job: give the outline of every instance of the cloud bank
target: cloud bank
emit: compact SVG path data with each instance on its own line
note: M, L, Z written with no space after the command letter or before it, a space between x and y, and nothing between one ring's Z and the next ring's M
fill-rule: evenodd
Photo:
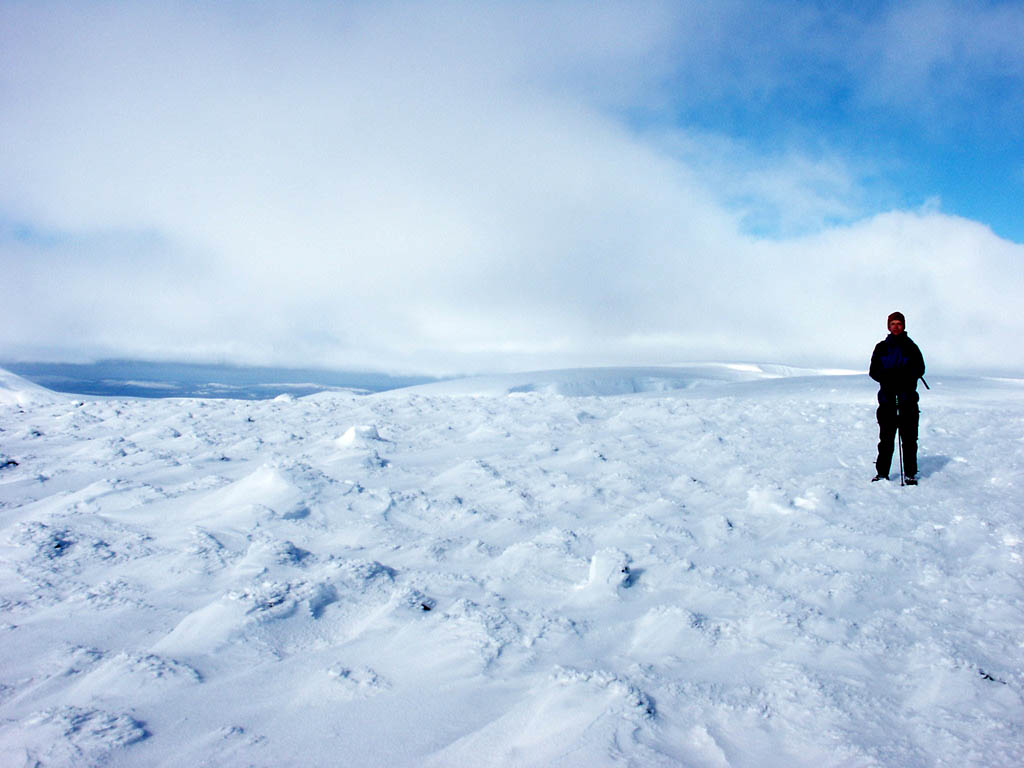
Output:
M699 4L458 3L157 5L4 3L0 61L0 260L2 264L0 357L73 359L118 356L443 373L584 365L660 364L721 357L862 367L889 311L900 308L932 365L1017 369L1024 361L1007 343L1024 329L1014 309L1024 295L1024 247L998 238L986 226L927 207L880 207L868 178L877 169L830 139L770 147L672 117L722 97L755 103L787 88L787 64L804 61L793 76L808 87L838 67L859 105L885 104L886 61L906 55L921 65L899 70L922 89L957 44L955 30L906 43L904 10L873 19L831 18L796 3L757 23L774 25L777 41L760 55L746 46L754 5L726 2L710 16ZM964 83L998 65L1020 74L1021 58L1000 33L1021 17L996 8L1006 18L961 68ZM888 52L875 67L853 66L853 54L811 56L843 34L854 34L858 47ZM919 13L948 18L955 7L919 5ZM935 105L908 105L904 120Z

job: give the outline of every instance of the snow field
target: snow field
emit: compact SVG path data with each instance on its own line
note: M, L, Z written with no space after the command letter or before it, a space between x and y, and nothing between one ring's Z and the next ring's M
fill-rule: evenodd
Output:
M10 376L0 381L0 454L0 476L0 764L6 765L815 766L1019 765L1024 757L1023 391L1017 383L950 378L922 395L920 487L870 482L876 435L872 383L864 376L718 380L687 389L621 373L598 380L567 375L558 381L488 380L485 396L451 395L440 385L363 397L339 393L273 400L78 400L32 391ZM605 388L635 395L562 396Z

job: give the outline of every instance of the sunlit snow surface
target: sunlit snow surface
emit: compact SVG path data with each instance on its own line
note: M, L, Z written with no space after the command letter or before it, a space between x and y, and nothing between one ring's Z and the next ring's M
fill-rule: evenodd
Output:
M789 369L709 366L679 369L581 371L469 380L368 396L334 393L269 401L80 399L51 393L0 372L0 766L933 766L1018 766L1024 761L1024 387L1019 382L935 377L922 399L920 486L870 482L876 439L873 383L865 376L822 376Z

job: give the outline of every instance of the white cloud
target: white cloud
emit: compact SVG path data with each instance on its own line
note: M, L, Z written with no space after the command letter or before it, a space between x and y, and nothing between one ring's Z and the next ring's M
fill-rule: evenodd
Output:
M939 368L987 367L1019 370L1024 358L1009 342L1023 330L1013 307L1024 293L1024 274L1020 269L1024 247L1000 239L983 225L930 211L883 214L855 224L791 242L774 245L770 248L791 262L807 265L802 278L803 297L793 318L815 321L820 346L837 350L863 349L870 338L885 336L885 316L897 308L907 316L908 331L921 345L931 366ZM795 326L794 335L803 336Z
M395 3L386 5L126 6L10 5L0 56L5 86L0 91L0 212L55 237L5 236L0 243L5 328L0 333L0 355L110 354L432 371L672 361L715 356L849 364L858 361L891 304L902 306L914 323L952 323L937 307L968 308L954 291L965 285L994 314L995 288L1021 296L1011 265L1020 252L969 222L931 214L894 214L795 240L761 242L744 232L743 217L768 211L784 234L813 230L815 221L860 217L860 173L837 153L781 152L768 160L735 142L691 134L687 154L667 150L664 140L625 128L621 115L635 104L649 109L665 96L651 84L676 66L681 33L693 40L692 71L739 18L741 5L722 5L706 34L694 23L696 6L540 4L529 6ZM1004 345L972 326L970 344L949 361L970 364L1000 363Z

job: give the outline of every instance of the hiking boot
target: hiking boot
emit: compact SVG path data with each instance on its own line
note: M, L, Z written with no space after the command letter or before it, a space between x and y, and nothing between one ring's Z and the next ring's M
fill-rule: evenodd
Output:
M888 475L883 475L879 473L874 476L871 480L871 482L876 482L880 480L884 480L888 481L889 479Z
M912 475L905 478L905 485L915 486L918 484L918 480L916 476Z

